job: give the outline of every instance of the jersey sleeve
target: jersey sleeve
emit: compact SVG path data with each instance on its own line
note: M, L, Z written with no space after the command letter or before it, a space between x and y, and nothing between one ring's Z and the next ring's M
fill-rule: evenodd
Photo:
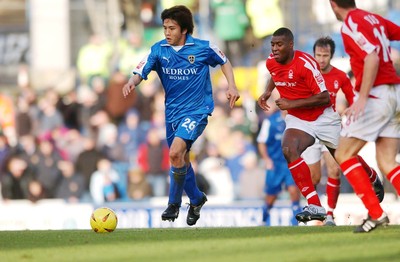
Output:
M269 136L269 132L271 124L271 123L269 119L264 119L261 126L259 133L256 140L257 140L257 143L265 143L267 140Z
M378 46L372 41L374 39L364 33L372 31L369 27L368 29L368 24L364 21L358 21L358 16L353 16L355 17L350 16L348 20L343 26L342 31L343 34L348 36L352 41L348 44L357 45L361 52L357 54L363 58L368 54L372 53Z
M132 72L133 74L137 74L141 76L144 80L147 80L147 77L150 72L155 68L156 60L155 52L151 51L139 62L139 63L134 69Z
M226 63L228 61L226 56L225 55L216 45L212 44L210 44L209 48L208 57L207 61L210 66L214 67L218 65L222 65Z
M304 61L304 77L307 84L311 89L311 90L314 96L315 95L327 90L324 79L321 72L320 73L319 67L317 62L309 56L305 55L304 55L299 58Z
M393 41L395 40L399 41L400 39L400 26L397 25L389 20L386 20L385 18L386 26L386 27L388 31L388 36L389 40Z

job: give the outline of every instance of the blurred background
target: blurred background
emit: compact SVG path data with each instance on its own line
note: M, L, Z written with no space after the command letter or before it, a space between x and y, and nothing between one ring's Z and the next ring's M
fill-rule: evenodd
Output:
M335 41L337 48L332 64L350 74L350 69L339 32L341 24L336 20L327 0L151 0L0 0L0 179L2 193L0 197L0 230L33 229L88 228L88 214L95 206L108 205L116 209L120 217L122 227L145 227L184 226L184 220L173 225L159 223L160 213L167 203L168 181L168 154L165 142L163 91L157 76L152 74L133 95L124 100L121 90L134 68L146 54L152 44L164 38L160 15L163 9L182 3L192 10L195 22L194 36L210 40L224 51L234 66L236 80L242 97L233 110L229 110L224 93L226 83L217 68L212 70L216 108L207 130L193 146L192 161L198 174L198 184L213 200L210 209L205 209L203 226L231 225L236 226L261 224L261 211L265 173L264 165L257 151L256 137L263 119L269 116L256 106L256 100L263 90L267 79L265 60L270 51L270 36L278 28L284 26L291 29L295 36L295 48L311 53L314 41L321 36L331 36ZM380 14L400 25L400 0L358 0L358 7ZM343 211L338 206L338 224L350 223L347 212L358 212L352 219L362 219L364 210L353 207L357 199L343 197ZM287 197L284 192L272 214L275 225L284 225L290 222ZM373 143L365 148L363 157L376 167ZM392 57L397 69L400 62L399 56L400 42L393 42ZM28 221L24 215L27 210L40 214L34 222ZM352 196L352 189L342 179L342 193ZM317 189L323 198L326 179L323 179ZM398 205L397 196L387 197L391 204ZM395 213L391 221L400 223L400 213ZM389 183L385 182L388 192L394 192Z

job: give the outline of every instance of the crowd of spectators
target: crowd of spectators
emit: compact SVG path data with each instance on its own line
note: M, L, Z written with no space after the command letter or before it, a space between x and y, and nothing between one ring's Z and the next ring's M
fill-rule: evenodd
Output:
M121 89L110 89L106 79L98 76L92 78L92 85L81 85L61 95L51 88L37 92L28 88L20 90L15 98L15 103L9 103L6 116L13 119L7 128L14 128L16 132L0 133L1 192L3 200L24 199L35 201L45 198L61 198L69 202L92 201L97 204L109 201L140 200L155 196L159 197L166 196L168 187L169 156L164 131L163 91L157 79L142 84L135 95L130 107L122 115L114 116L109 112L108 92L118 92L122 98ZM250 128L259 124L251 122L244 106L238 106L231 111L227 109L225 99L220 94L224 92L223 86L215 86L216 107L208 128L192 149L192 159L198 175L200 185L207 193L230 199L258 199L262 197L262 189L256 191L249 184L256 174L260 176L254 181L262 181L264 172L257 163L257 153L253 141L258 129Z
M165 139L164 106L163 90L157 77L153 74L150 80L142 83L132 95L124 100L121 90L132 69L148 51L143 44L143 39L135 33L129 33L118 45L118 56L115 65L110 68L110 61L115 59L112 46L103 37L96 35L91 36L87 44L81 47L76 63L77 75L76 87L60 92L51 87L35 90L30 87L28 82L11 95L0 93L0 172L1 196L3 200L27 199L34 202L46 198L56 198L71 202L82 202L89 201L98 204L109 201L137 201L166 196L168 191L168 150ZM261 122L268 115L257 108L253 91L240 86L242 98L234 109L230 110L224 94L226 86L224 82L214 81L215 110L204 133L193 146L191 151L192 163L197 175L197 180L203 192L229 200L247 200L262 199L265 173L257 151L255 140ZM233 17L224 17L226 8L233 9L243 15L234 21L245 27L252 25L255 37L262 43L252 56L263 62L267 51L263 50L270 32L256 28L260 12L269 8L276 8L277 1L246 1L246 7L242 1L216 1L210 2L216 16L215 27ZM239 67L246 61L257 67L251 60L235 55L242 48L245 31L223 38L224 48ZM227 30L215 28L216 32ZM275 21L281 23L281 17Z

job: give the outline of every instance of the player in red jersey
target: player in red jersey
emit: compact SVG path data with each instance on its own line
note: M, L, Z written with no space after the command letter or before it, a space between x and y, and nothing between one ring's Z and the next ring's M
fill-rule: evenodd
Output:
M316 137L324 144L332 154L338 143L340 128L340 116L332 109L329 93L326 88L325 83L316 60L310 55L298 50L294 50L294 38L292 32L286 28L280 28L274 32L271 42L271 55L267 58L266 65L271 75L271 79L268 83L265 91L258 99L259 106L266 111L270 108L267 101L271 94L272 90L276 87L281 97L274 102L282 110L287 110L288 114L285 118L286 127L282 141L282 150L293 178L302 195L307 199L308 204L303 211L296 215L296 219L301 222L316 220L324 221L326 217L326 212L321 203L312 181L309 167L301 157L306 148L314 144Z
M311 173L314 185L318 184L320 181L322 173L321 168L321 157L323 156L325 164L327 168L327 182L326 186L327 206L327 217L324 224L332 226L336 225L334 219L333 213L336 206L340 190L340 177L341 173L340 166L329 152L327 148L316 140L316 143L307 149L302 155L303 158L309 166ZM313 48L314 56L320 67L320 70L324 78L326 87L330 94L331 102L334 110L336 111L336 106L337 94L341 89L346 99L349 106L353 103L354 94L353 87L349 78L346 73L333 66L330 62L334 55L336 46L334 41L329 37L321 37L315 41ZM384 193L383 186L377 175L376 171L365 164L365 168L369 175L381 202L383 199Z
M368 211L368 216L361 225L355 228L354 232L368 232L379 226L385 226L389 224L388 216L383 210L369 182L368 176L361 164L357 154L368 141L374 141L376 146L376 154L378 166L400 195L400 164L396 162L396 156L400 149L400 118L396 118L400 113L400 77L396 75L395 69L390 57L390 40L400 40L400 27L388 20L378 15L357 8L354 0L330 0L331 7L338 20L343 22L341 32L345 50L350 57L350 63L356 79L355 87L356 95L354 102L345 112L346 118L343 124L339 146L336 151L335 156L344 174L356 193L360 198Z

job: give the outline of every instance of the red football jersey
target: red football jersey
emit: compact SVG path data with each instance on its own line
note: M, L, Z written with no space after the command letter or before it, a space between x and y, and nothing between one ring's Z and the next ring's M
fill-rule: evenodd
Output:
M328 73L322 74L324 78L326 87L330 94L331 102L334 110L336 111L336 97L339 90L341 89L344 94L346 99L350 106L353 103L354 95L353 87L349 78L346 73L340 70L335 67L332 67L331 71Z
M355 90L359 91L360 89L363 73L364 59L366 55L371 53L376 49L380 59L379 70L373 86L376 86L384 84L393 84L400 83L400 77L396 75L396 72L392 61L390 57L390 41L395 40L400 40L400 27L388 20L378 15L359 9L350 11L344 22L341 31L345 50L350 57L350 62L352 70L356 78Z
M266 61L266 65L269 72L281 97L291 100L304 99L320 93L326 90L324 78L319 70L319 66L315 59L310 55L301 51L296 50L292 62L286 65L283 65L276 62L272 53ZM329 105L323 106L304 108L288 109L288 113L303 120L310 121L316 120L330 104Z

